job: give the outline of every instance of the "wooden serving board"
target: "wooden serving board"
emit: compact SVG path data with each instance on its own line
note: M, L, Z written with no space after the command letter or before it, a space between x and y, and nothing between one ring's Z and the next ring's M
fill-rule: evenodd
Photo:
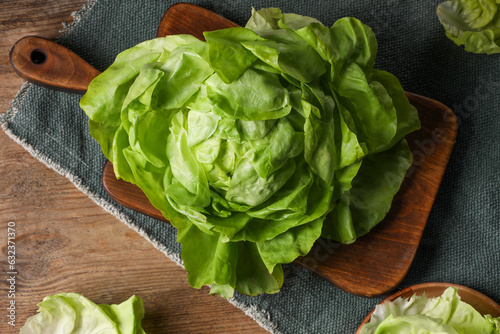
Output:
M307 256L298 259L294 262L313 271L344 291L361 296L377 296L385 294L398 286L409 270L422 236L430 212L453 148L456 136L457 121L452 111L441 103L425 97L407 93L409 100L418 110L422 125L420 130L409 135L407 139L414 156L414 162L394 200L392 208L385 219L365 236L350 245L340 245L321 238ZM76 93L84 92L89 83L99 72L72 52L40 37L26 37L17 42L10 54L11 64L18 74L28 81L51 88ZM238 25L212 12L191 4L179 3L170 7L163 17L157 33L158 37L175 34L186 33L203 39L203 31L214 30ZM142 191L134 185L115 178L112 165L109 161L103 169L103 185L112 198L122 205L159 219L166 221L159 211L151 205Z

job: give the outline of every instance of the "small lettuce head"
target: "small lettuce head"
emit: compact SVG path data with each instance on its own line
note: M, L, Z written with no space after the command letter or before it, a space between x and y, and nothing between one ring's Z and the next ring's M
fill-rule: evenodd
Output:
M440 21L445 28L446 36L458 45L464 45L466 51L476 53L484 53L489 54L500 53L500 0L451 0L439 4L437 8L437 14Z
M146 41L118 55L114 63L91 83L80 105L89 117L90 131L114 167L116 176L139 186L151 201L177 229L177 239L182 245L182 258L192 287L211 285L211 291L230 298L235 290L247 295L279 292L283 282L282 264L307 254L320 235L348 244L367 232L384 218L413 158L404 137L420 127L417 111L409 102L397 78L391 74L373 67L378 44L373 31L355 18L342 18L328 28L313 18L283 13L275 7L254 12L247 25L204 33L206 42L189 35L178 35Z

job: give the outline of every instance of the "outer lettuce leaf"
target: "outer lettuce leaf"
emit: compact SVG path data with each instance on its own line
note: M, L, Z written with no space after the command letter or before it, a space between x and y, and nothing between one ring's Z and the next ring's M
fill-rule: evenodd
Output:
M476 53L484 53L489 54L500 53L500 2L497 0L451 0L439 4L437 8L437 14L439 19L445 30L446 36L459 46L464 45L466 51Z
M377 44L373 31L355 18L343 18L327 28L314 18L281 12L277 7L253 11L246 28L231 28L205 33L206 43L187 35L170 36L147 41L121 53L113 64L93 81L80 104L89 117L90 131L114 166L116 176L139 186L150 200L176 228L189 283L196 288L210 284L213 292L229 298L237 291L250 295L278 292L283 283L282 265L308 253L316 240L322 235L347 243L366 233L384 217L411 161L411 156L403 137L420 126L415 108L410 105L397 78L374 67ZM387 185L375 176L392 174L391 183Z
M420 296L415 295L408 299L398 298L394 301L381 304L376 307L371 319L361 330L361 334L406 333L448 333L455 334L478 333L491 334L500 333L500 318L493 318L489 315L482 315L469 304L461 300L456 288L448 287L440 297L429 298L424 294Z
M142 328L141 321L144 316L144 307L141 298L134 296L118 305L96 304L79 294L75 293L61 293L59 294L45 297L43 301L39 304L39 309L37 314L29 318L20 330L20 334L38 334L42 333L53 334L80 333L96 334L100 333L119 334L146 334Z
M354 239L347 239L340 235L353 235L358 237L366 234L379 222L383 219L389 210L394 196L398 191L408 169L411 165L412 157L406 142L403 140L389 150L368 156L362 161L358 171L352 180L350 189L343 193L339 203L328 217L324 226L323 237L338 239L344 243L352 243ZM349 228L349 232L344 231ZM356 222L355 226L352 222Z
M179 229L177 240L183 244L183 257L188 275L188 282L197 289L204 285L213 285L211 291L227 298L232 297L235 289L244 294L251 295L257 295L263 293L277 293L283 284L283 274L280 264L269 269L263 261L262 256L255 243L245 242L220 242L221 235L210 235L198 229L194 224L187 228ZM184 242L190 240L196 240L196 242Z

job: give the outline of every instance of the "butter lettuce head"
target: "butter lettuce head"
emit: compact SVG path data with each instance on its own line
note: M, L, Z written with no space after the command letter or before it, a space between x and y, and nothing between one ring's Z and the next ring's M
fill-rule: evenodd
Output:
M91 83L80 104L88 116L90 132L100 144L105 155L113 164L116 177L140 186L151 202L177 229L177 239L182 245L182 258L192 287L211 285L211 292L227 297L233 296L235 290L247 295L278 292L283 284L282 264L307 254L316 240L322 236L348 244L365 234L385 216L411 162L412 157L404 136L420 127L416 109L410 105L397 78L392 74L373 68L378 44L373 31L357 19L344 17L328 28L311 17L282 13L277 7L254 11L246 26L206 32L204 42L189 35L178 35L146 41L119 54L114 63Z
M99 334L103 333L114 334L146 334L142 328L141 321L144 316L144 307L141 298L135 295L120 304L115 305L101 304L98 305L81 295L76 293L61 293L54 295L45 297L42 302L38 304L39 308L37 314L29 318L20 330L20 334L59 334L76 333Z
M500 318L494 318L490 315L482 315L469 304L461 300L458 291L455 287L448 287L441 296L437 297L429 298L424 294L420 296L414 295L407 299L400 297L392 302L387 302L377 305L371 317L370 322L364 325L359 334L382 334L401 333L430 334L434 333L445 334L466 334L470 333L481 334L496 334L500 333Z
M464 45L465 50L474 53L484 53L489 54L500 53L500 0L451 0L439 4L437 8L437 15L445 30L447 37L460 46Z

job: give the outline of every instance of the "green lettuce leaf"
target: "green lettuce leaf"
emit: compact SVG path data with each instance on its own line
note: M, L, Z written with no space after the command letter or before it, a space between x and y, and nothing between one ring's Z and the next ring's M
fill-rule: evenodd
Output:
M476 53L484 53L489 54L500 53L500 2L497 0L451 0L439 4L437 8L437 14L439 19L445 30L446 36L459 46L464 45L465 51Z
M324 238L334 239L344 243L352 243L358 237L366 234L379 222L384 218L391 206L393 197L398 191L408 169L411 165L412 157L406 141L402 140L390 149L368 156L362 160L360 166L352 166L357 170L350 170L346 169L345 173L339 173L338 181L344 183L337 186L342 188L339 201L325 221L322 234Z
M141 298L135 295L118 305L96 304L78 293L61 293L51 296L45 297L42 302L38 304L39 308L36 315L29 318L20 330L20 334L39 334L43 333L50 334L82 333L95 334L101 333L118 334L146 334L142 328L141 321L144 316L144 307Z
M391 74L374 68L377 44L373 31L357 19L344 17L328 28L314 18L281 12L277 7L252 11L252 16L246 26L205 32L206 43L186 35L170 36L147 41L119 54L113 64L92 82L79 105L88 114L91 134L100 144L105 155L113 164L116 176L139 186L150 200L176 228L189 283L194 287L211 286L211 292L230 298L236 291L250 295L278 292L283 284L282 265L308 253L316 240L322 235L346 243L354 242L384 218L411 162L411 154L403 137L420 127L417 111L410 105L398 80ZM388 183L381 175L391 175Z

